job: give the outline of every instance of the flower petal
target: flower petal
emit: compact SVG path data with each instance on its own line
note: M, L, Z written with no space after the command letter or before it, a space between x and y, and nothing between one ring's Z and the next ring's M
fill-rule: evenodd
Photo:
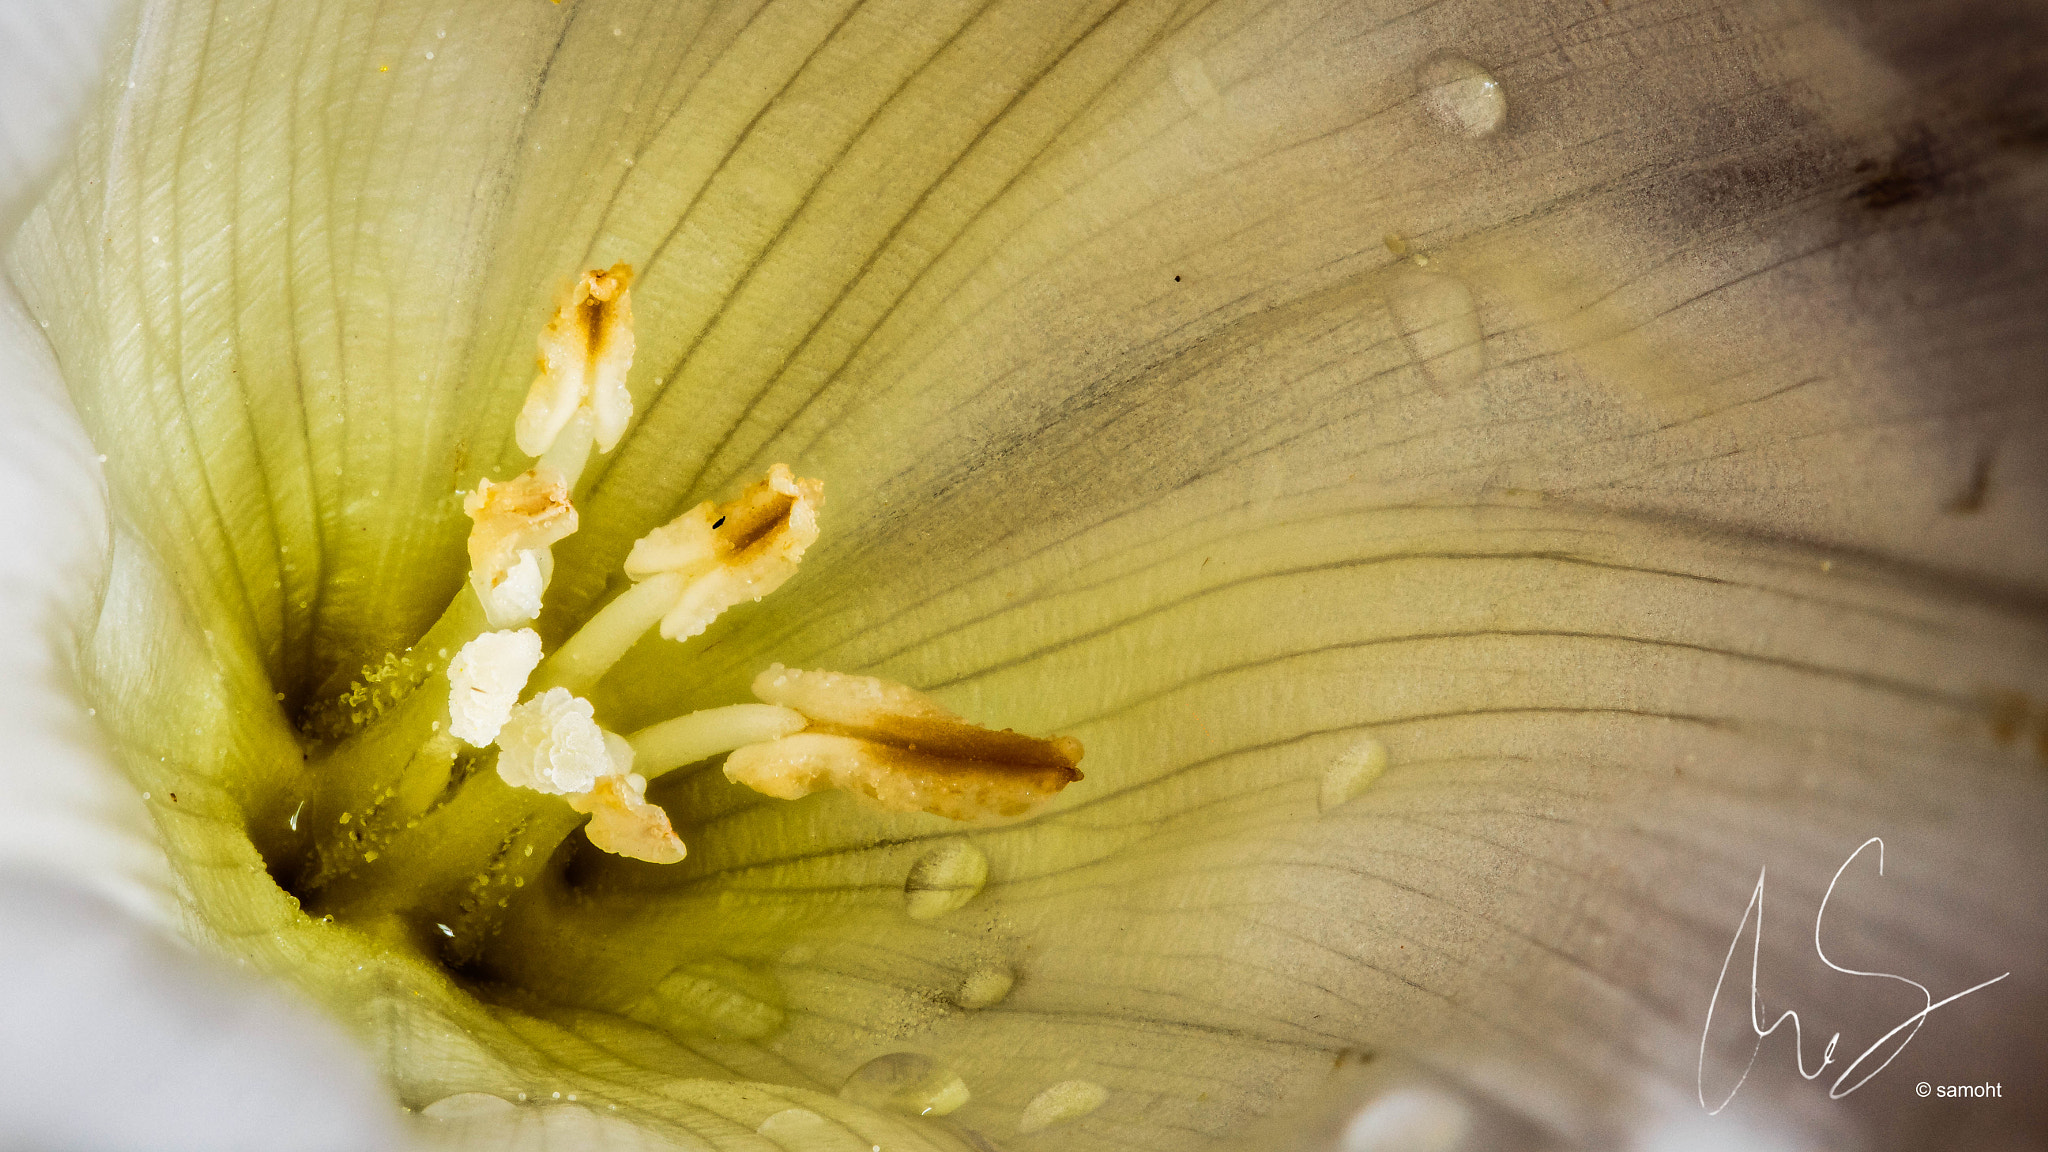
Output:
M0 1009L9 1023L0 1054L0 1137L10 1148L82 1147L207 1152L246 1149L361 1150L399 1147L398 1124L371 1069L343 1034L306 1007L182 952L90 894L9 874L0 898Z
M23 198L45 177L59 156L91 92L103 63L108 27L120 6L113 0L84 0L62 6L12 5L0 12L0 44L4 44L9 67L0 85L0 191L0 222L11 229L27 206Z
M104 653L107 682L159 693L129 724L210 707L222 734L172 748L206 808L186 842L222 931L328 992L383 1049L408 1101L582 1079L643 1119L735 1144L792 1103L747 1080L827 1088L896 1049L942 1056L973 1094L946 1122L1010 1139L1024 1115L1069 1117L1018 1146L1177 1148L1307 1093L1347 1052L1393 1050L1590 1142L1685 1098L1693 1029L1753 870L1768 864L1804 906L1861 837L1883 833L1916 871L1839 906L1858 946L1946 985L2041 952L2043 783L2032 750L2043 698L2040 336L2010 323L2039 309L2039 195L1995 126L1922 97L1843 22L1768 4L1616 13L1561 27L1550 7L873 5L487 7L440 19L408 11L167 5L137 40L133 104L116 97L20 254L118 485L177 581L222 590L179 642L219 683L160 687L140 662ZM584 529L561 546L547 633L599 599L633 538L775 461L821 476L834 494L820 542L789 589L684 647L644 644L596 698L615 730L733 699L770 659L888 675L987 722L1081 737L1090 777L1037 818L970 836L820 798L771 808L702 771L658 784L693 848L670 872L583 860L576 897L542 890L491 963L558 1006L496 1010L354 934L305 926L229 832L242 810L273 820L276 780L208 780L200 762L276 763L284 725L234 716L267 673L297 701L418 632L461 578L452 489L513 463L509 421L531 378L532 327L561 276L619 259L636 266L635 426L588 490ZM1490 136L1445 122L1421 77L1444 54L1491 64L1508 112ZM1796 940L1774 936L1765 954L1793 991L1867 1031L1886 1008L1800 969ZM1370 737L1388 750L1385 775L1324 814L1322 775ZM1852 1125L1800 1083L1756 1083L1752 1099L1832 1137ZM2038 1031L1974 1029L1962 1004L1942 1023L2039 1080ZM955 910L910 920L905 880L932 851L981 880L920 887ZM1875 1122L1930 1144L1927 1115L1887 1101ZM1075 1081L1096 1110L1031 1109L1041 1090ZM131 568L115 588L172 602Z

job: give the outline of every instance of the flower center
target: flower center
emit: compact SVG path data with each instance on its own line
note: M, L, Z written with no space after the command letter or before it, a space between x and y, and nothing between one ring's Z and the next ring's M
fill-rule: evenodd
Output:
M577 851L593 850L662 865L683 860L688 849L666 810L646 798L649 780L723 754L729 780L787 801L824 789L848 790L885 809L970 821L1022 815L1079 778L1080 743L1068 737L1042 739L976 726L909 687L872 677L770 666L752 684L756 700L687 713L624 734L608 728L590 693L648 633L687 643L730 607L767 596L788 581L818 534L823 487L779 464L727 503L705 502L639 539L623 564L630 583L549 654L529 624L541 612L553 571L552 546L579 528L574 495L590 454L614 449L632 420L625 380L633 353L629 266L585 273L566 293L539 337L539 371L514 427L517 445L537 461L516 478L481 481L463 500L471 520L469 579L427 634L341 697L308 739L312 789L292 818L293 840L272 867L307 908L419 946L458 967L476 959L539 876Z

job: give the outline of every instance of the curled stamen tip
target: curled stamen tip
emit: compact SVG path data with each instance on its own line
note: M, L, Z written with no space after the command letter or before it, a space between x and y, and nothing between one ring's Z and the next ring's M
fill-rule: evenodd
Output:
M631 266L621 262L605 270L588 270L560 296L556 313L538 337L538 372L515 425L515 436L520 449L533 457L546 453L579 410L591 413L591 432L599 451L611 451L622 435L632 416L632 401L625 383L635 349L630 302Z

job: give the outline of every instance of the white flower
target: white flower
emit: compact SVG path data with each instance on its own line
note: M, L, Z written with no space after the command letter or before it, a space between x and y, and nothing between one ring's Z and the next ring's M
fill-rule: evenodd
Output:
M1552 5L1431 11L1340 4L1006 8L495 3L477 10L230 3L152 7L12 259L94 440L87 450L44 391L10 391L12 642L4 837L9 859L72 875L314 1000L367 1046L396 1096L483 1147L521 1123L735 1145L839 1139L898 1147L1186 1148L1334 1087L1346 1108L1404 1078L1435 1081L1417 1114L1446 1129L1600 1145L1690 1117L1700 1014L1758 868L1772 869L1765 997L1853 1040L1892 1006L1811 960L1799 924L1848 848L1885 834L1893 862L1828 913L1853 961L1955 990L2042 951L2044 657L2038 210L2023 127L1992 114L2001 73L1831 10L1740 8L1565 20ZM589 614L636 538L782 460L831 488L831 522L786 588L680 644L640 645L587 697L608 729L735 701L770 661L885 676L976 718L1084 741L1089 775L1026 821L974 832L833 797L761 803L700 772L652 785L692 848L667 874L586 855L506 900L504 932L460 958L371 915L327 925L287 895L303 772L295 735L370 665L366 707L464 579L459 488L527 466L508 432L533 380L533 333L564 277L617 259L636 268L632 425L578 484L579 531L553 547L544 637ZM1965 1079L1964 1054L2026 1075L2043 1025L1993 988L1931 1020L1909 1055ZM1767 1052L1742 1099L1749 1128L1847 1146L1860 1122ZM195 1133L314 1107L377 1124L313 1078L181 1119ZM1417 84L1438 55L1484 63L1506 115L1443 117ZM72 988L76 1025L30 1055L49 1068L96 1057L127 1002ZM1872 1124L1932 1147L1934 1112L1871 1088ZM108 556L88 476L103 451L118 521ZM78 1127L164 1115L113 1094ZM52 373L16 338L14 375ZM107 731L124 775L81 741Z

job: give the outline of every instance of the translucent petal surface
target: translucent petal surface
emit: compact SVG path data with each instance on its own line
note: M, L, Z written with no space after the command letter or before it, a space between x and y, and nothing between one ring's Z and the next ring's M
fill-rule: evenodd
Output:
M0 862L84 884L140 916L163 921L168 915L166 868L130 788L113 774L58 769L103 759L106 750L76 697L70 661L99 583L106 538L106 507L90 443L78 430L53 356L11 284L0 286L0 487L12 496L3 510L8 547L0 553L0 593L14 609L0 624L0 657L9 669L10 691L0 698L0 723L10 735L10 755L0 770ZM0 9L0 185L0 220L15 222L27 208L24 198L54 168L67 134L91 94L112 5L82 4L61 13L15 6Z
M1698 1030L1728 936L1763 865L1798 926L1849 849L1883 834L1895 855L1884 880L1836 895L1844 944L1952 991L2043 951L2044 500L2040 121L2014 66L1983 80L1890 22L1810 6L1013 3L158 6L16 257L131 519L93 664L142 779L179 788L158 819L218 940L324 995L380 1052L407 1101L568 1093L671 1137L745 1148L783 1110L934 1147L1184 1148L1315 1091L1348 1058L1395 1051L1465 1091L1503 1098L1556 1138L1598 1142L1691 1106ZM657 784L692 852L671 870L584 859L522 907L483 973L527 990L490 1007L422 963L296 913L236 829L289 813L297 761L283 717L421 631L461 580L459 487L512 470L511 419L531 377L533 331L561 278L620 259L635 265L637 423L588 488L581 531L558 547L550 640L598 601L639 533L784 461L826 482L825 532L795 581L686 646L644 644L596 694L608 728L736 700L768 661L890 676L996 725L1079 735L1088 777L1037 818L968 835L988 879L957 911L910 920L904 878L961 829L823 797L782 805L733 791L711 767ZM2040 1079L2039 976L1946 1008L1889 1077L1903 1084L1969 1050L2016 1082ZM1745 1107L1827 1142L1971 1140L1896 1090L1835 1104L1782 1069L1745 1087ZM831 1110L830 1092L867 1060L901 1050L941 1059L973 1092L943 1123ZM1901 1012L1813 963L1797 929L1766 937L1772 994L1871 1038ZM1453 56L1492 75L1506 119L1476 134L1441 117L1423 80ZM1106 1088L1099 1109L1020 1135L1027 1104L1068 1080ZM1370 737L1389 753L1384 775L1325 812L1323 778ZM998 969L1014 979L1001 1000L963 1010L961 989ZM2026 1101L1978 1114L1991 1129L2040 1122Z

